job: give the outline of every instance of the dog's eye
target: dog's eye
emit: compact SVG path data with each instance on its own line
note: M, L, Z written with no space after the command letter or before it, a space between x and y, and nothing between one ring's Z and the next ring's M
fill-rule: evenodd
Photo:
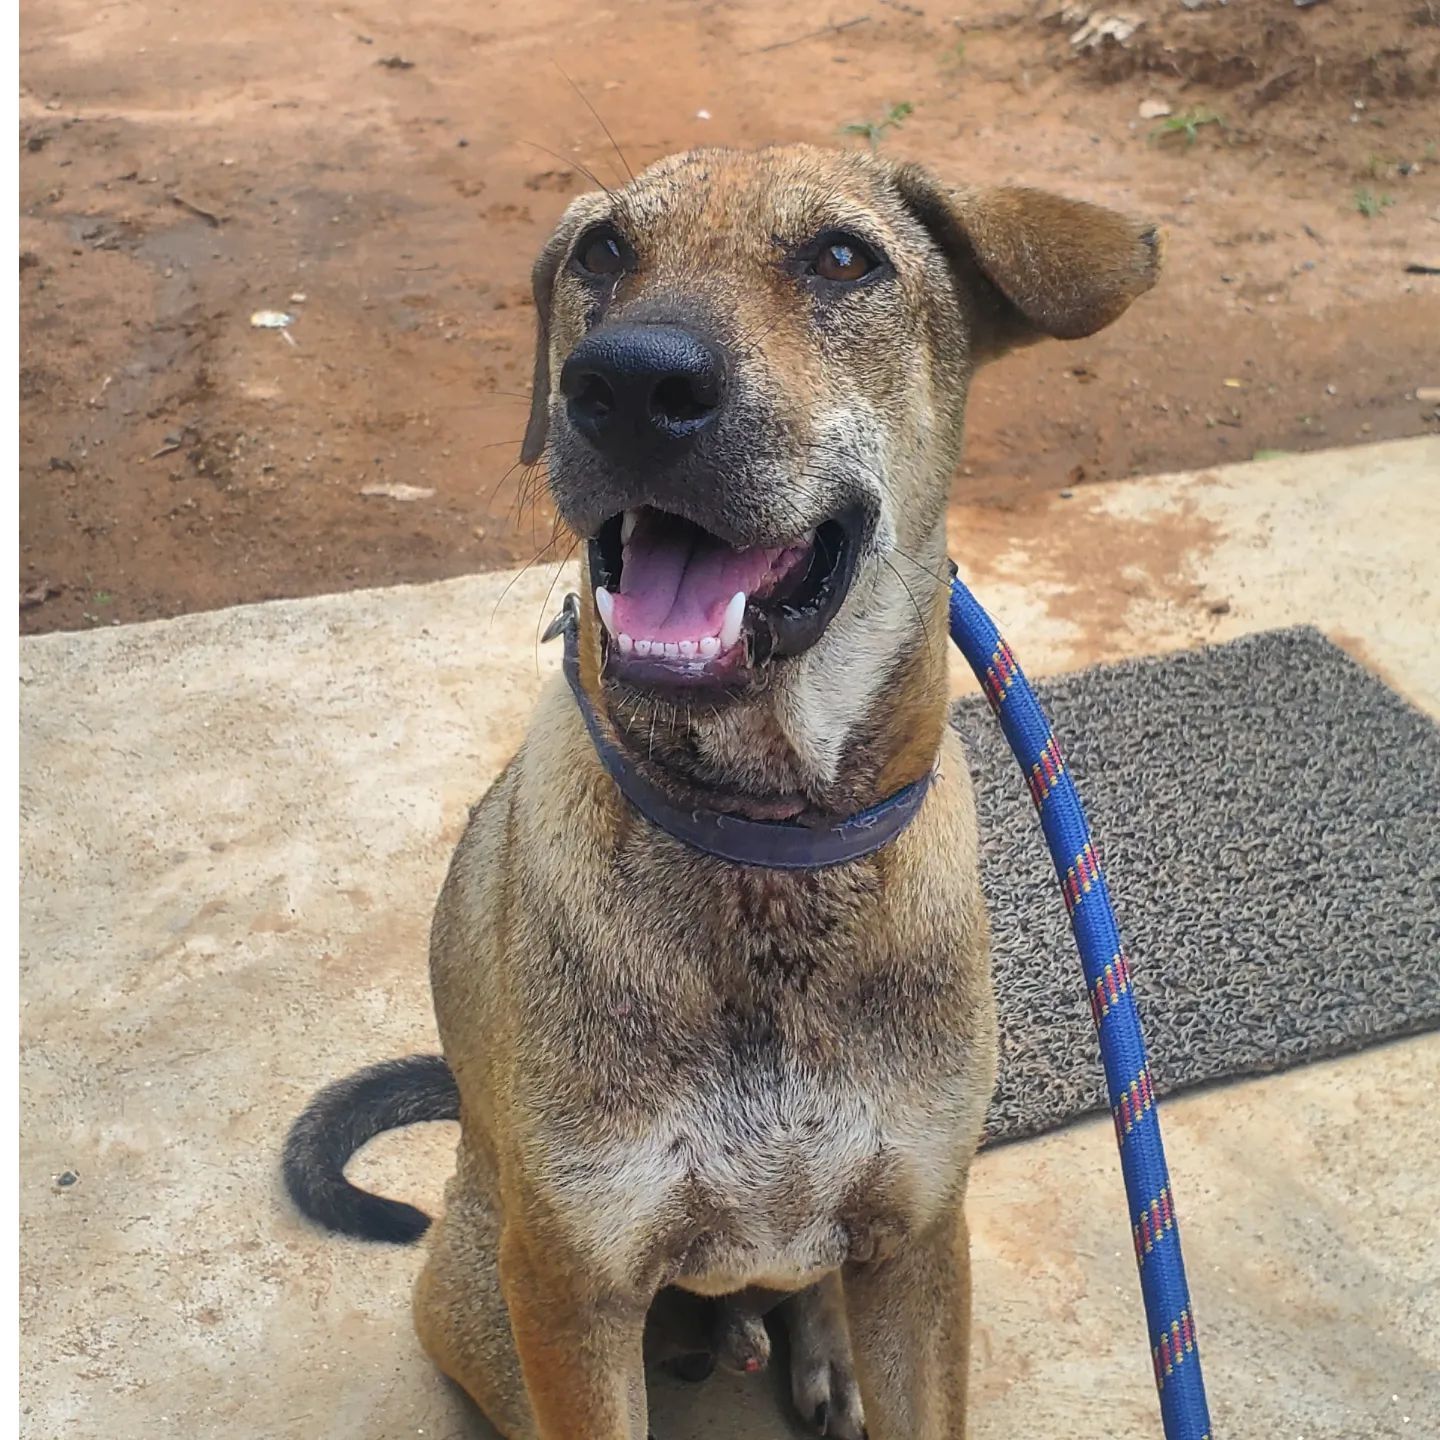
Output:
M583 238L575 253L575 264L586 274L596 276L614 276L625 270L625 256L618 236L610 229L598 229Z
M877 268L881 262L867 246L852 237L840 236L829 239L823 244L811 265L812 273L829 282L852 283L863 278Z

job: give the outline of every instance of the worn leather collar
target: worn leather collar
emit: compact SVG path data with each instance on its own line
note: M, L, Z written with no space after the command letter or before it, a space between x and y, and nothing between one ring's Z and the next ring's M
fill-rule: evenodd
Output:
M677 805L642 775L607 737L580 681L578 653L578 596L568 595L561 613L546 630L544 640L564 635L564 672L599 758L625 799L650 823L700 853L743 866L790 871L828 868L873 854L893 841L915 817L933 779L933 770L864 811L828 825L815 825L794 821L763 821Z

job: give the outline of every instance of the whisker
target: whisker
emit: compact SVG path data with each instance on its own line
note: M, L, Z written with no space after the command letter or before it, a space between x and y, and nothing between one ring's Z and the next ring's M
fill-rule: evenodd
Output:
M522 139L518 142L541 151L586 177L609 197L614 200L614 192L587 167L540 144L530 140Z
M558 533L530 559L506 584L496 602L491 614L491 622L493 623L499 608L512 588L557 542L559 538Z
M905 591L917 618L921 633L925 640L927 680L934 678L935 657L936 653L933 645L929 643L931 639L931 630L907 582L891 561L888 555L882 552L880 557L895 576Z
M552 60L555 67L581 100L601 128L615 152L631 183L635 180L634 172L606 123L592 103L576 83L558 63Z
M539 673L539 655L540 637L547 622L546 617L549 612L550 603L556 584L579 544L579 537L575 536L569 548L558 564L542 603L540 617L536 627L534 649L537 674ZM558 534L548 543L547 549L556 542Z
M493 390L467 401L439 402L432 407L437 410L459 410L477 408L486 404L493 400L512 400L529 404L532 397L526 393Z
M501 488L518 469L530 469L534 466L526 466L522 460L516 459L500 476L490 493L487 503L487 508L493 506Z

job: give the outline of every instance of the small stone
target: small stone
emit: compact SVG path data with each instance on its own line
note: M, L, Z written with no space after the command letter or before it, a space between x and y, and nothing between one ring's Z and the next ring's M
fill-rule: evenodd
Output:
M1166 101L1156 98L1151 98L1139 102L1138 113L1141 119L1150 120L1167 117L1172 114L1172 108Z
M71 1169L67 1169L54 1177L54 1184L57 1189L66 1189L71 1188L79 1182L80 1177L78 1173Z
M436 494L433 488L416 486L404 483L374 483L361 488L359 492L362 497L379 497L405 502L410 502L431 498Z

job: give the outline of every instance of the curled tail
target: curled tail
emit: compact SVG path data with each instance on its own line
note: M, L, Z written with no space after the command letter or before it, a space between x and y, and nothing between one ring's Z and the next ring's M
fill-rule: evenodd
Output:
M285 1185L294 1203L305 1215L332 1230L366 1239L404 1244L416 1241L430 1225L430 1218L416 1207L361 1190L345 1179L344 1166L363 1145L385 1131L423 1121L459 1119L459 1093L447 1062L440 1055L416 1055L369 1066L320 1090L291 1127L284 1149L282 1169Z

